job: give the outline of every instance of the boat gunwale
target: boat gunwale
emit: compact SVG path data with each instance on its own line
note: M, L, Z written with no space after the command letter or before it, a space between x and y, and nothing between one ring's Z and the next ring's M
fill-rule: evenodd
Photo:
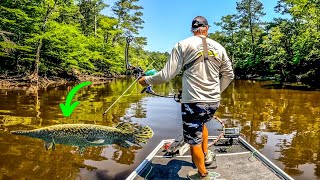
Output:
M261 153L241 137L239 137L239 142L240 142L247 148L251 151L253 155L254 155L266 166L272 171L279 177L282 179L291 180L295 180L291 177L285 172L276 165Z
M247 148L248 148L249 152L241 152L240 154L250 153L257 158L266 166L277 176L282 179L289 180L295 180L291 177L281 169L272 162L256 149L241 137L238 137L239 142ZM139 165L126 179L127 180L133 180L139 173L143 171L146 166L151 162L153 158L165 158L168 156L156 156L157 153L165 143L169 143L174 141L176 139L164 139L166 140L161 140L160 142L146 158L146 159L142 161ZM218 138L218 136L209 136L208 139L214 139ZM191 156L192 155L189 155L185 156L174 156L177 157L182 158L186 157L190 158ZM223 154L226 155L237 155L240 153L229 153L227 154ZM222 155L216 154L218 155L216 156L224 156ZM220 138L223 139L230 139L228 138Z
M155 149L147 156L145 160L142 161L139 165L126 179L127 180L133 180L150 162L154 157L156 154L165 143L174 141L176 139L167 139L165 140L161 140L161 141Z

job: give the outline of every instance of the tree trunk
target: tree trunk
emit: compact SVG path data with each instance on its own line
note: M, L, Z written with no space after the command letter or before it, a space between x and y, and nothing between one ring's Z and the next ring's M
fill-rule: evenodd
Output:
M38 43L38 45L36 55L35 63L35 67L32 79L38 82L39 65L40 63L40 53L42 45L42 39L40 39Z
M253 29L253 25L251 17L250 18L249 24L250 22L249 27L250 25L250 32L251 36L252 48L253 60L255 63L256 55L254 41Z
M105 43L108 44L109 37L109 33L107 32L105 36Z
M113 46L116 41L118 37L118 32L117 35L116 33L112 39L112 44ZM120 25L121 19L122 19L120 15L118 15L118 25L117 23L115 29L118 29L119 27L119 23Z
M31 80L34 80L38 82L38 77L40 60L40 56L42 44L42 37L41 37L38 42L37 50L36 55L34 70L33 74L31 76ZM45 17L43 21L43 24L41 29L41 33L44 33L45 31L47 22L50 16L54 10L56 6L57 2L57 0L55 0L52 9L48 4L48 8Z
M97 34L97 23L96 14L94 17L94 35L96 38Z
M95 2L94 11L94 35L96 38L97 34L97 15L96 8L97 4Z
M284 67L281 67L280 74L281 72L280 77L280 84L283 85L286 80L286 76L284 71Z
M114 44L117 40L119 35L117 34L115 34L112 40L112 45L114 45Z
M231 57L232 61L231 59L232 62L232 66L235 74L235 63L234 56L235 52L234 37L234 33L232 30L231 39L232 37L231 43L232 41L232 52Z
M125 54L126 68L128 70L130 65L129 64L129 45L130 41L129 43L128 38L126 42Z

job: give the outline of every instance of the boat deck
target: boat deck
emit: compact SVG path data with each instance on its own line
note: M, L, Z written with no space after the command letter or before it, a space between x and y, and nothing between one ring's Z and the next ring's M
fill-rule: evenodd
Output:
M217 172L220 176L215 179L226 180L232 179L243 180L253 179L266 180L293 179L290 177L283 176L276 169L263 161L259 155L260 153L254 150L245 143L245 144L237 139L232 142L232 145L227 139L222 139L208 149L212 150L216 155L216 163L214 162L211 166L207 167L209 171ZM187 179L188 172L196 168L192 162L189 150L181 156L178 155L174 157L169 156L164 152L166 152L163 147L165 143L172 142L174 140L163 140L154 151L147 158L127 179L133 179L137 180L148 179L162 180L177 179ZM209 145L213 140L215 139L209 139Z

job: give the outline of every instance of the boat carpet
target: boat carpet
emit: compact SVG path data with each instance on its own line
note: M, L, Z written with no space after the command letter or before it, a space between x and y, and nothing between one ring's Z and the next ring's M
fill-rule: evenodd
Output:
M253 156L251 152L239 143L237 142L233 142L233 146L225 146L225 142L219 140L218 144L209 148L217 154L216 161L217 168L212 167L215 163L208 167L208 170L219 173L221 175L215 179L217 180L273 180L280 179L274 172L255 157ZM156 155L151 161L138 175L135 179L140 180L145 179L152 180L150 179L159 180L166 180L187 179L187 175L190 170L196 169L192 162L189 151L183 156L171 157L165 157L162 149L160 149ZM219 152L220 148L227 150L227 152Z

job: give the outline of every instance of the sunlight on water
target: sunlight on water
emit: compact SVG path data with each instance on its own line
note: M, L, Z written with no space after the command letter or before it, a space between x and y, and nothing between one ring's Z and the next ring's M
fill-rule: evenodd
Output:
M67 94L75 84L60 86L52 86L42 89L31 87L25 90L0 90L0 179L10 178L15 179L53 179L124 179L152 150L162 139L174 138L182 133L182 125L180 115L180 105L171 99L148 96L140 93L143 88L136 84L103 118L102 114L131 83L133 79L118 79L106 84L94 84L78 92L74 100L81 102L70 118L64 118L59 107L59 103L64 102ZM246 137L247 141L295 179L313 179L320 178L320 137L318 132L320 125L320 91L293 90L289 89L278 89L267 82L236 81L223 93L221 105L217 113L220 118L226 120L229 127L242 126L242 132ZM115 127L118 123L123 121L137 124L150 126L154 132L154 137L141 147L134 146L127 148L116 145L110 145L103 147L88 147L81 156L77 148L58 144L54 151L45 149L42 140L9 134L13 130L19 130L34 129L59 124L72 124L79 123L103 125ZM177 91L180 87L175 87L181 80L175 79L172 83L160 86L155 86L154 90L158 93L168 94L170 90L169 85ZM217 135L218 124L210 122L208 126L210 135Z

